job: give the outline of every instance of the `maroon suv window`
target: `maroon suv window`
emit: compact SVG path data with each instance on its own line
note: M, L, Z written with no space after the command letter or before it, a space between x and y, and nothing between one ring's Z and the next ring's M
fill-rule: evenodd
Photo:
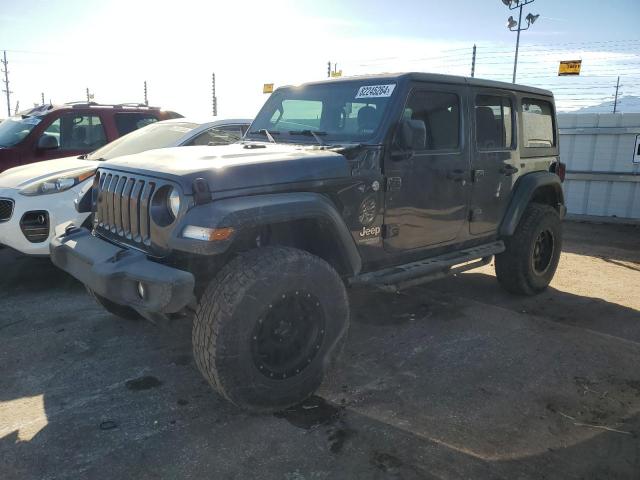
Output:
M106 136L103 125L99 116L95 115L77 114L64 114L51 123L43 133L52 136L57 139L60 150L81 151L91 151L104 145L107 143Z
M156 117L148 113L140 113L115 113L115 119L116 127L120 136L124 135L150 124L159 121Z

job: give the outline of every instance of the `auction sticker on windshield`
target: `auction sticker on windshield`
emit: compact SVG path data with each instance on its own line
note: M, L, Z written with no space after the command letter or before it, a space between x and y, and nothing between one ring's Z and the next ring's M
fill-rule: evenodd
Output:
M364 86L360 87L355 98L377 98L390 97L394 90L396 85L394 84L389 84L385 85L380 85Z

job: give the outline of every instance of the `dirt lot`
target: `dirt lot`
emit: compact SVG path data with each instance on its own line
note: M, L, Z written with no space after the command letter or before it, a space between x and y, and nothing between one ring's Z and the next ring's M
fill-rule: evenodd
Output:
M535 298L518 298L500 291L490 267L394 295L368 291L353 291L353 329L338 373L304 406L273 416L251 416L223 402L202 380L191 357L189 321L178 323L173 330L161 330L146 322L132 323L115 319L92 303L79 284L43 260L25 258L7 250L0 251L0 477L5 478L182 478L315 480L320 479L597 479L640 479L640 228L602 225L566 224L565 252L557 275L549 291Z

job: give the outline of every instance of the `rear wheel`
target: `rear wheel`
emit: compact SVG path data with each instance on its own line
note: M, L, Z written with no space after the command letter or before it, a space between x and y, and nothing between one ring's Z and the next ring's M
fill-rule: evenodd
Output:
M502 287L513 293L527 295L533 295L546 289L551 281L558 266L562 245L562 226L558 212L551 206L534 203L527 207L513 236L505 239L506 251L496 256L495 261L496 276Z
M101 296L90 289L86 288L89 295L100 305L106 310L113 315L126 320L133 321L144 319L137 311L130 307L119 305Z
M319 387L327 371L339 352L344 341L349 321L349 310L347 294L342 280L332 267L323 260L301 250L283 247L266 247L241 254L224 267L203 294L195 316L193 330L193 348L198 368L213 387L234 404L253 411L277 411L303 401Z

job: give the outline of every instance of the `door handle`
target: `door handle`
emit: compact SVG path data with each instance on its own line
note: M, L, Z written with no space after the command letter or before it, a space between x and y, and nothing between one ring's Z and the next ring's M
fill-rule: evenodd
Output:
M506 176L510 176L518 172L520 170L519 169L511 165L506 164L508 165L504 165L500 170L500 173L504 174Z

